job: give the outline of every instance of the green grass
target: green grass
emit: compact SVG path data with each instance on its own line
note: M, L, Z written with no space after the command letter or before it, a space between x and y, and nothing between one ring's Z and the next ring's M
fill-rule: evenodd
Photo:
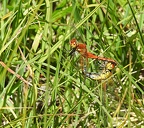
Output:
M115 127L119 128L126 127L139 127L144 126L143 117L144 119L144 80L142 79L144 67L144 23L144 15L143 10L144 4L143 0L130 2L130 1L121 0L116 2L111 0L101 2L92 0L88 1L65 0L53 1L45 0L47 1L23 1L19 0L13 1L9 1L3 0L0 4L0 17L1 21L0 30L0 85L0 127L11 128L16 127L29 128L34 127L38 128L57 127L95 127L99 128L106 127L110 128ZM114 71L112 77L104 81L95 81L85 77L78 66L77 56L69 57L70 46L69 42L72 38L76 38L78 41L86 44L88 51L100 56L113 59L118 63ZM88 67L94 71L92 72L98 72L100 68L95 66L95 63L90 63ZM107 89L105 93L103 90L102 85L107 82ZM97 67L97 71L93 69Z

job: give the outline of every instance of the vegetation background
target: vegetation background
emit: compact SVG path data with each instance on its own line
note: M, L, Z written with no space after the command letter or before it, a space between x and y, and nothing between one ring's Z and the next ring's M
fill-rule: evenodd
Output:
M68 127L91 127L89 128L115 127L119 128L126 127L128 128L135 127L139 128L144 126L144 40L144 0L121 0L117 1L113 0L38 0L0 0L0 77L0 127L9 128L29 128ZM76 38L80 42L86 43L88 50L97 55L114 59L117 63L116 68L111 78L101 82L92 80L83 76L78 66L76 57L68 57L70 49L69 42L72 38ZM102 85L106 83L107 87L106 93L102 90ZM95 65L89 62L91 70Z

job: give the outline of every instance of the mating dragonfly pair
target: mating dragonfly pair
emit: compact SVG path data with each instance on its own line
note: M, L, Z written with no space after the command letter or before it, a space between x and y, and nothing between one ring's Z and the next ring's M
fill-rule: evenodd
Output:
M93 54L87 51L86 44L81 43L77 43L77 40L76 39L72 39L70 42L70 47L71 45L72 49L70 53L70 55L75 52L78 51L76 52L80 53L80 65L82 69L82 72L88 77L94 80L104 80L108 78L112 75L112 71L116 65L116 62L112 59L100 57ZM97 73L87 72L86 68L88 65L88 58L94 59L97 60L105 61L105 66L101 72L99 73ZM85 62L84 61L86 58L86 66L84 66Z

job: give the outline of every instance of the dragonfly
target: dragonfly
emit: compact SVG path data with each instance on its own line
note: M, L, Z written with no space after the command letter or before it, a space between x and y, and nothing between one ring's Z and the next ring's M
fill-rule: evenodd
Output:
M103 70L99 73L91 72L87 72L85 67L83 71L83 72L85 75L86 76L94 80L104 80L108 78L112 75L112 70L114 69L114 65L112 63L108 62L107 62Z
M71 45L72 49L70 53L70 55L76 51L78 51L83 57L87 58L96 59L104 61L110 62L116 65L116 63L113 59L105 58L97 56L92 53L87 51L86 44L81 43L77 43L77 40L76 39L72 39L70 42L70 47Z
M78 52L79 52L81 56L80 57L80 61L82 70L85 75L90 78L96 80L102 80L106 79L111 76L112 72L112 68L113 70L114 68L116 64L116 63L113 59L101 57L97 56L90 52L89 53L86 47L86 44L80 43L78 43L76 39L72 39L70 42L70 45L72 48L71 52L68 54L70 55L77 51ZM105 67L101 73L94 73L88 72L87 73L86 68L88 65L88 58L99 60L108 62L105 65ZM84 58L86 58L86 65L84 68Z

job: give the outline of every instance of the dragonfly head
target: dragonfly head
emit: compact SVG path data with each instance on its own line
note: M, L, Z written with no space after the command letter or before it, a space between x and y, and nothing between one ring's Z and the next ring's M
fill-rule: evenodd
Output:
M76 48L77 46L77 40L76 39L72 39L70 42L70 46L73 48Z
M114 69L115 65L114 63L109 63L111 62L107 63L106 68L106 69L110 70Z
M70 42L70 45L72 48L69 54L70 55L71 55L76 51L77 47L77 43L76 39L72 39Z

